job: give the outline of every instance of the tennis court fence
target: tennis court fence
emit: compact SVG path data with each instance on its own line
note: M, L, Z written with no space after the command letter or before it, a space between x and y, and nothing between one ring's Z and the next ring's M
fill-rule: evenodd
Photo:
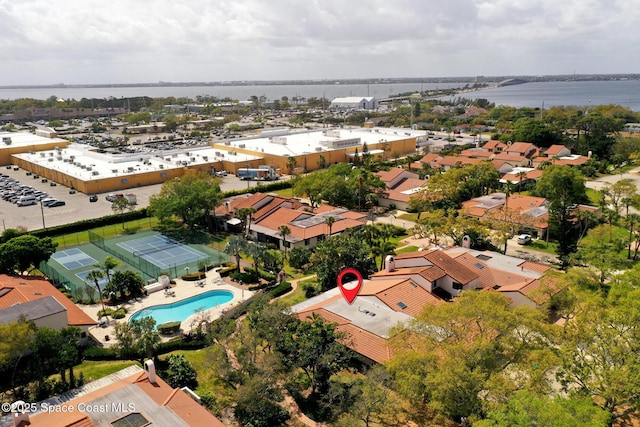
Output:
M201 264L205 264L212 265L216 262L213 256L203 259L179 264L174 264L167 267L160 267L142 257L152 252L158 252L167 248L165 247L150 249L143 251L129 252L107 243L103 237L94 231L89 230L89 239L92 244L142 272L146 276L145 280L152 279L156 279L162 274L168 274L172 277L178 277L182 275L186 272L197 272Z

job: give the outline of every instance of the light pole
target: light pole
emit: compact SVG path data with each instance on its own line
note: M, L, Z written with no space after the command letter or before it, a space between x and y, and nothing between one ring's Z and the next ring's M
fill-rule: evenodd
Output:
M46 229L44 214L43 205L42 201L40 201L41 213L42 217L42 221L43 229Z

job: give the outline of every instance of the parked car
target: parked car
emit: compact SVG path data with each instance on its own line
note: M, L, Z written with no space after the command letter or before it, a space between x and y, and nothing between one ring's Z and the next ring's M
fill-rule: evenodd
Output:
M47 207L52 208L50 207L55 207L62 206L66 204L64 201L60 200L57 200L52 202L48 204L47 203Z
M520 234L517 239L517 243L521 245L525 245L531 243L532 239L531 235L527 234Z
M98 196L96 195L90 195L89 197L89 201L92 202L97 202L98 200Z
M59 201L57 200L59 199L51 198L45 198L41 200L41 202L43 206L47 206L51 203Z
M112 202L117 198L121 198L125 196L122 194L117 194L111 193L106 196L106 200L110 202Z

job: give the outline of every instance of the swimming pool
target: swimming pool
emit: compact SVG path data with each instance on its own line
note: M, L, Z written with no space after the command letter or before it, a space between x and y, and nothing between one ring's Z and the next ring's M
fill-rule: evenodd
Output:
M139 319L145 317L151 317L155 319L157 325L172 321L178 321L183 322L190 316L198 312L216 307L232 300L234 296L232 292L224 290L213 290L194 296L185 299L174 303L151 306L143 309L133 314L129 320Z

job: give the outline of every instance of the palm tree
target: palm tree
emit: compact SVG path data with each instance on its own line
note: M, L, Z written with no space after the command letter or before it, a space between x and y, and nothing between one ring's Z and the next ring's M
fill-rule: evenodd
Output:
M93 280L98 291L100 301L102 305L102 312L106 317L104 302L102 292L99 283L99 279L103 278L105 276L104 275L103 271L99 270L95 269L97 270L92 270L87 274L86 279L87 280Z
M335 217L331 216L329 216L325 218L325 223L328 225L329 229L329 236L333 235L332 234L332 226L335 222L336 221Z
M518 186L518 192L520 195L521 191L521 184L523 179L526 178L526 172L522 171L516 173L516 177L520 178L519 179Z
M255 271L256 281L259 277L258 267L259 263L263 262L267 255L268 249L263 243L251 243L247 244L244 252L252 258L253 258L253 262Z
M284 252L285 259L287 259L287 245L286 236L290 234L291 234L291 232L290 228L286 225L280 225L278 229L282 238L283 242Z
M240 272L240 267L241 253L246 249L247 241L243 237L239 236L232 236L228 241L224 249L225 253L230 255L235 256L237 264L237 271Z
M240 208L236 213L236 217L242 222L243 230L244 237L248 237L250 230L250 225L253 215L256 211L256 209L252 207Z
M97 263L92 266L99 269L103 272L107 279L108 284L111 284L111 272L116 267L122 264L120 261L111 256L107 256L105 259L103 264Z

